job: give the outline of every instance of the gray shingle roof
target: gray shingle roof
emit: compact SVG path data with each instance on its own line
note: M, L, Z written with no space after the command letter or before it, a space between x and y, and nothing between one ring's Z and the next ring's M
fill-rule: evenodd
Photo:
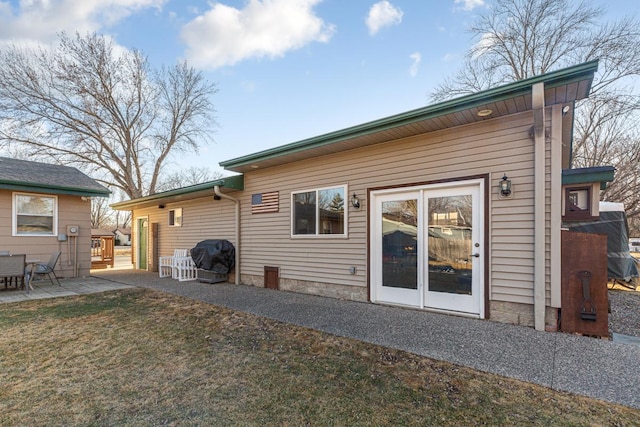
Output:
M4 157L0 157L0 189L44 192L52 194L69 194L83 196L108 196L110 191L91 178L75 168L71 167L36 162Z

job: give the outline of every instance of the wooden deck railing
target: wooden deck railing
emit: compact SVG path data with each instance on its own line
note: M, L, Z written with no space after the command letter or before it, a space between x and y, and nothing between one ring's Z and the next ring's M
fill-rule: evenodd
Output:
M114 263L115 236L92 236L91 241L91 260L92 258L91 267L93 269L106 268L110 265L113 269Z

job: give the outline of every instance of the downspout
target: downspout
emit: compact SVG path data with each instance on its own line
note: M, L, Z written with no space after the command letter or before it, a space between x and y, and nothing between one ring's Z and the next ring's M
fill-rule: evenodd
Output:
M561 208L562 200L562 151L563 117L563 104L557 104L552 106L551 113L551 120L552 124L551 133L551 202L550 257L550 295L551 307L557 308L561 308L561 242L562 212Z
M214 194L219 197L225 199L233 201L235 204L235 246L236 244L235 253L235 284L238 285L240 284L240 202L239 200L228 195L224 194L220 191L220 188L217 184L214 188Z
M545 306L546 300L545 281L546 277L545 236L546 221L545 216L546 205L545 196L545 114L544 83L537 83L532 86L532 101L534 129L534 318L535 330L545 331Z

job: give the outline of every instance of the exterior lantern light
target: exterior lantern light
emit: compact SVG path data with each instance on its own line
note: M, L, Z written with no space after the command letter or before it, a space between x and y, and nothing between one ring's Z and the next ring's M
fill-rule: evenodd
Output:
M501 181L499 185L500 193L503 197L507 197L511 195L512 190L511 189L511 182L506 175L507 174L504 174Z
M354 192L351 198L351 203L354 208L359 209L360 207L360 202L357 196Z

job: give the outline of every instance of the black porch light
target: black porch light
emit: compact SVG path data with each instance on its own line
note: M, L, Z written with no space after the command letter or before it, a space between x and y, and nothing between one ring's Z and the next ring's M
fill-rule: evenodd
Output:
M507 197L511 195L511 180L509 179L508 178L506 174L504 174L501 181L500 182L499 187L500 185L500 193L503 197Z

